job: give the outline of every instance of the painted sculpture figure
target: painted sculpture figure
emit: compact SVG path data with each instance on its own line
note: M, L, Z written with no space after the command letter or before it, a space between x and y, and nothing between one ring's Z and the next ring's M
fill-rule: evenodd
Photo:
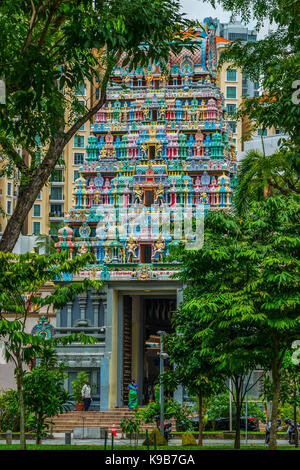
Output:
M128 396L128 408L130 409L134 409L137 407L138 403L138 397L137 393L138 389L137 385L133 379L132 381L128 386L129 391Z
M195 47L194 53L183 48L178 55L171 53L167 64L153 63L130 71L119 62L113 71L107 93L107 102L98 112L89 137L84 164L79 169L80 177L75 180L73 193L74 207L65 215L66 224L56 245L56 250L68 249L71 258L90 251L95 252L96 260L95 279L102 279L102 272L114 279L131 280L133 275L139 280L167 279L181 267L164 261L172 245L192 238L171 228L167 234L162 231L162 223L173 222L181 216L183 222L186 215L195 218L201 211L204 215L211 211L230 211L232 192L235 185L237 167L235 149L224 106L224 98L216 84L216 22L210 18L204 18L205 31L188 33Z

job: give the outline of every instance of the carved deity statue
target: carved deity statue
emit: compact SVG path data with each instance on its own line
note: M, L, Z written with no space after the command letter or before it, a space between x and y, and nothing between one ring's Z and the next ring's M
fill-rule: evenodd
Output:
M135 199L138 203L142 203L143 191L140 187L138 183L137 183L136 187L134 189L134 193Z
M86 254L88 252L88 248L87 243L86 241L83 241L80 246L80 247L79 251L80 255Z
M130 236L125 245L128 252L127 262L133 262L137 259L136 250L138 246L137 242Z
M156 256L157 253L159 261L163 261L163 254L165 246L165 241L162 236L160 233L158 239L154 242L153 247L153 254L152 259L154 260Z
M159 142L156 147L157 151L156 154L157 152L157 157L160 158L162 158L162 154L163 144L160 142Z
M152 76L149 72L146 77L147 85L147 87L151 88L152 86Z
M164 194L164 189L161 183L159 183L159 185L156 191L155 199L155 203L163 202Z
M148 147L144 142L141 146L142 157L145 158L147 158L148 148Z

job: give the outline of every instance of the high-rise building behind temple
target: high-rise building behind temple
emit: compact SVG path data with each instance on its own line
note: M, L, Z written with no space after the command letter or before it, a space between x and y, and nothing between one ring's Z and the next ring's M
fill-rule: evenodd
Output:
M245 26L241 22L237 21L233 23L219 23L218 30L218 35L227 40L232 41L239 39L245 42L252 42L257 40L257 32ZM254 82L249 79L246 74L242 73L242 98L248 98L255 97L259 96L259 90L260 86L258 82Z

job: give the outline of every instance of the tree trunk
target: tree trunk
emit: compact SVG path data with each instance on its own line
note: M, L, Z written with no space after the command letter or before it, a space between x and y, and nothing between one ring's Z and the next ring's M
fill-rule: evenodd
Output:
M56 142L54 142L48 152L47 156L39 167L35 171L30 178L30 181L25 185L20 187L20 191L15 209L8 222L0 241L0 251L7 252L12 252L15 245L21 232L25 220L39 193L42 189L50 176L63 149L62 142L64 141L59 137Z
M297 425L297 407L298 406L294 405L294 420L295 432L294 430L295 434L295 447L297 448L299 444L298 428Z
M106 88L113 65L112 63L106 70L102 83L101 92L101 96L98 102L65 133L64 132L65 124L64 119L58 116L59 122L57 135L54 138L45 157L42 162L35 170L32 175L25 175L31 180L24 186L20 185L20 192L18 196L16 207L7 224L0 242L0 251L7 252L12 252L15 245L21 232L22 227L27 216L38 194L46 183L55 167L58 159L67 144L81 126L95 115L98 110L102 107L106 100ZM116 64L119 59L119 57L116 57Z
M272 406L271 417L271 421L270 438L268 446L269 450L277 450L277 426L278 408L280 393L280 364L277 356L276 355L272 365L272 377L274 389L273 394Z
M0 251L7 252L12 252L15 245L21 232L24 222L39 192L42 188L44 184L44 181L40 180L38 186L34 185L26 187L18 198L16 207L11 216L4 231L3 235L0 241Z
M22 450L26 450L26 446L25 427L25 413L23 397L22 384L22 369L17 371L17 387L18 397L20 409L20 449Z
M198 397L199 403L199 430L198 441L198 445L201 446L203 445L203 427L202 408L202 390L200 389Z
M41 434L41 427L42 423L40 414L39 413L37 417L37 421L36 438L36 445L40 445L42 443Z
M235 436L234 449L240 449L240 425L241 409L242 403L241 403L238 395L237 394L236 401L236 419Z

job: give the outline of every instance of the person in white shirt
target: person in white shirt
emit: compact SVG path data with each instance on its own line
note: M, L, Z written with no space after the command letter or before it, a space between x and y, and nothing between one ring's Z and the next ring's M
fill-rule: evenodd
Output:
M81 392L84 403L84 411L88 411L89 408L91 403L91 391L90 382L88 381L87 380L85 384L83 387Z

